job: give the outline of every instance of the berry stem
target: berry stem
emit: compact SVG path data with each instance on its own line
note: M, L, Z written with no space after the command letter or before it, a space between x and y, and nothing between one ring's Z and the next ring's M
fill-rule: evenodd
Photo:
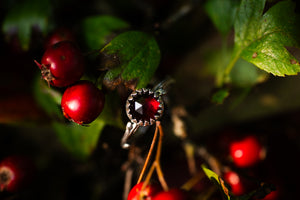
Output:
M190 174L193 175L197 174L197 170L196 163L194 155L195 155L195 149L194 145L187 141L183 141L183 148L185 152L186 157L189 171Z
M157 139L157 135L159 134L159 138L158 139L156 152L155 159L152 164L150 168L144 181L142 189L143 189L147 186L150 181L151 178L154 171L155 170L156 170L158 177L159 180L164 190L168 192L169 188L165 180L163 172L160 165L160 159L162 146L163 130L161 125L159 121L156 122L156 127L154 135L151 146L149 151L144 165L139 178L138 181L138 183L140 183L143 177L148 164L155 145Z
M203 171L204 170L200 170L199 172L192 177L186 182L181 186L181 188L187 191L191 190L202 178L206 177Z
M230 61L227 65L224 71L223 76L219 76L219 79L217 84L218 87L222 87L226 80L228 79L233 68L240 57L241 51L236 51L238 52L233 52L233 55Z
M143 185L142 190L145 189L145 188L149 183L152 175L154 171L156 165L156 161L154 161L151 166L145 179Z
M169 189L169 188L165 180L163 173L161 169L160 163L158 162L156 162L156 171L160 182L164 190L164 191L168 191Z
M152 155L156 140L157 140L158 131L158 127L156 126L155 132L153 137L151 145L149 150L148 153L146 160L143 166L143 168L140 174L139 178L137 182L137 184L140 183L144 175L146 169L150 160L151 156Z
M164 177L163 173L161 169L160 162L161 151L162 145L162 139L164 134L163 131L162 127L159 121L157 121L156 124L157 127L158 125L159 133L160 133L159 138L158 144L156 157L155 160L157 162L156 166L156 170L158 175L159 180L164 190L167 191L169 189Z
M217 158L210 154L204 146L198 146L196 150L197 154L201 156L208 164L216 174L221 175L221 165L219 161L218 162Z

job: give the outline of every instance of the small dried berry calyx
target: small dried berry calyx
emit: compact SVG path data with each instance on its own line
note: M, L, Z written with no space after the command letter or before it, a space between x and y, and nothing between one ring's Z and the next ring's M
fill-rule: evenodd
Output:
M42 58L41 63L38 63L36 60L34 61L40 69L42 78L46 80L50 86L63 87L68 86L74 83L80 79L84 73L85 67L84 58L81 52L78 47L74 42L70 41L61 41L47 48Z
M14 173L9 167L5 167L5 166L0 168L0 191L2 191L9 187L11 184L11 183L14 179Z
M29 158L22 156L10 156L3 159L0 163L0 191L16 192L17 191L29 185L29 184L32 180L33 170L34 172L34 166L32 162Z

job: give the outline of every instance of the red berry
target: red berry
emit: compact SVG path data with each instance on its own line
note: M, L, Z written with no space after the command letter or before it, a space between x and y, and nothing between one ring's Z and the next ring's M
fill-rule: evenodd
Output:
M234 195L238 196L244 194L245 192L244 184L242 182L240 177L237 173L232 171L229 171L225 173L223 177L224 177L225 182L226 182L230 185L231 189L231 191Z
M80 79L84 72L84 59L82 54L76 44L70 41L63 41L55 44L47 48L42 58L41 64L35 61L41 70L43 80L44 79L50 84L57 87L64 87L74 83Z
M187 200L189 199L187 193L184 191L180 189L174 188L175 189L171 189L167 191L163 191L159 193L155 196L154 196L153 200Z
M143 184L143 182L139 182L141 183L136 184L131 190L128 196L127 200L138 200L142 199L145 200L149 200L153 199L153 196L157 194L157 193L161 191L161 187L155 184L149 184L143 189L142 190Z
M96 119L102 111L104 106L105 97L102 91L97 88L94 84L88 81L79 81L79 82L67 88L64 93L62 97L61 104L62 110L65 117L79 124L86 124L90 123Z
M45 44L45 48L47 48L59 42L64 41L75 41L75 38L73 34L69 29L63 28L59 28L55 30L46 38Z
M276 189L276 191L273 191L266 195L262 200L277 200L279 197L278 198L279 194L279 193Z
M230 154L232 158L235 165L239 167L248 167L252 166L264 158L265 154L264 148L262 146L259 142L257 138L253 136L247 136L241 140L232 142L230 145Z
M33 171L34 169L32 161L28 158L26 157L16 156L12 156L4 159L0 162L0 191L7 190L5 191L14 192L20 190L24 187L28 185L32 179Z

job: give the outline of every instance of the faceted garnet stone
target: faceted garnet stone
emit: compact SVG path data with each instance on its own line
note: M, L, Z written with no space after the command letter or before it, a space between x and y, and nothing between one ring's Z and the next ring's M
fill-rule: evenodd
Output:
M132 95L133 99L129 101L129 114L133 115L132 116L132 119L136 119L139 123L141 120L144 124L146 120L148 122L151 124L151 119L156 120L155 116L160 116L159 112L158 111L162 109L158 106L161 104L158 98L155 98L153 93L151 93L147 90L136 94L137 95Z

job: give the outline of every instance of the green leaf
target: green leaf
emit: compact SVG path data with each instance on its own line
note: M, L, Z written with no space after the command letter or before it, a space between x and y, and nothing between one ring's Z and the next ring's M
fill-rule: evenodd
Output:
M225 186L224 182L216 173L209 169L203 164L204 165L201 165L202 168L207 177L219 187L222 192L225 196L227 200L230 200L231 198L229 194L229 191L227 187Z
M62 113L61 110L60 105L62 94L58 91L54 89L51 87L49 87L45 80L41 79L40 75L38 76L37 76L33 86L34 96L37 102L50 117L55 118L63 119Z
M239 59L235 64L235 65L230 74L230 82L234 85L238 87L244 87L242 88L254 86L256 84L262 82L267 79L268 75L266 72L261 70L251 63L248 62L242 59Z
M2 31L6 34L8 41L12 35L16 33L21 44L22 50L28 50L29 47L32 28L38 28L45 35L47 30L48 25L51 8L51 3L47 0L40 1L38 0L26 0L15 4L8 12L4 19L2 27Z
M116 127L122 129L124 129L125 126L122 119L122 115L123 107L120 108L121 101L120 103L119 99L120 101L120 97L116 94L118 93L111 92L105 96L105 105L103 110L98 118L102 121L104 122L108 125Z
M222 89L218 90L215 94L214 92L212 99L212 102L218 104L222 104L224 101L229 95L229 93L228 89Z
M116 37L101 50L101 53L110 57L117 57L119 61L119 65L112 68L105 74L104 81L112 85L119 83L121 78L121 82L127 83L137 82L136 88L141 88L146 86L154 74L157 67L158 67L160 59L160 51L157 43L153 36L143 32L134 31L130 31L121 34Z
M228 77L223 81L223 73L227 63L229 62L232 54L232 49L228 49L224 50L216 49L212 49L207 51L203 59L204 63L202 70L202 74L205 75L214 76L216 80L216 86L220 86L222 81L224 83L231 84L236 87L251 87L258 83L260 83L266 80L269 74L253 65L253 64L248 62L243 59L238 59L235 64ZM218 99L217 102L222 103L218 101Z
M289 52L285 47L287 46L298 47L298 42L294 39L298 32L299 28L296 16L294 12L295 6L293 2L288 0L286 1L282 1L276 4L264 13L263 13L266 0L242 0L241 4L238 10L234 26L235 32L235 43L232 61L227 69L226 73L228 74L236 61L241 57L247 61L252 63L263 70L278 76L295 75L300 71L299 61L292 55Z
M95 149L102 130L105 126L106 123L100 119L96 119L96 120L87 126L82 126L72 122L68 123L53 122L53 127L56 132L57 136L60 141L74 157L83 160L88 158L94 150Z
M83 160L87 158L92 154L94 150L97 145L99 138L103 129L106 125L110 125L122 129L125 127L121 117L120 102L118 102L118 97L113 92L105 96L106 102L103 110L97 119L91 123L85 126L82 126L72 122L66 123L55 121L53 123L53 127L60 141L74 157L78 158Z
M254 199L260 199L262 198L270 192L275 190L274 185L266 183L261 183L259 187L258 188L251 191L250 192L240 196L236 196L232 195L226 185L222 178L217 175L216 173L209 169L203 164L201 166L203 170L206 175L212 182L216 184L225 196L227 200L248 200L253 198L253 196L254 196L258 197Z
M231 29L232 28L237 9L239 5L240 0L208 0L205 4L205 9L215 26L223 35L227 35L228 33Z
M38 76L36 79L34 86L34 94L36 99L38 103L51 118L53 120L49 123L53 125L52 126L59 140L64 147L75 157L83 160L87 158L92 153L96 146L101 133L106 124L115 126L121 128L125 127L124 126L121 119L121 113L116 110L116 106L113 110L113 105L117 98L112 98L116 96L106 98L107 102L101 114L95 121L90 124L86 126L82 126L72 122L67 122L66 118L63 116L60 104L62 96L61 92L58 91L48 86L48 84Z
M129 28L129 24L126 22L118 18L110 16L101 16L97 15L99 16L92 16L88 17L83 20L82 25L83 37L87 45L90 49L100 49L111 40L115 33L115 32Z

